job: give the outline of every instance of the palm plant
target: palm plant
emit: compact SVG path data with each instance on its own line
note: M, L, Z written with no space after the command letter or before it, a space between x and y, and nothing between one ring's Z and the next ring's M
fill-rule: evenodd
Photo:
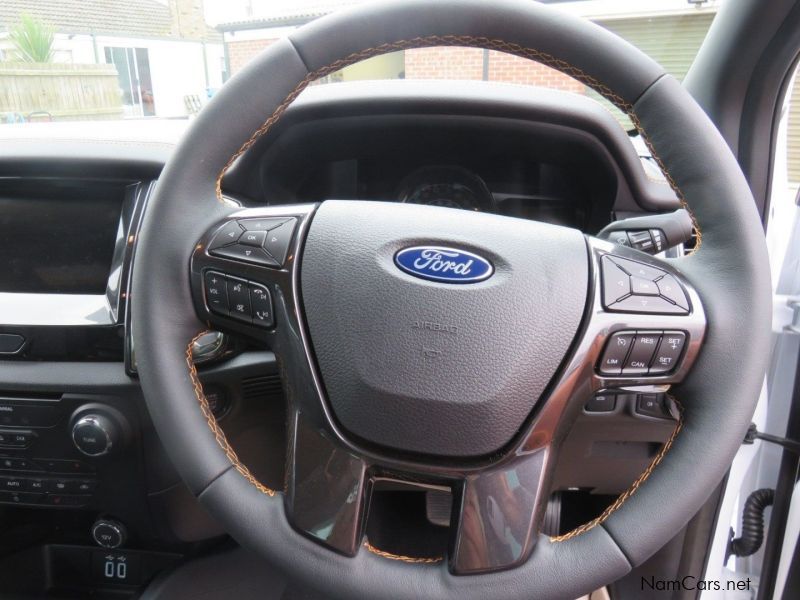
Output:
M10 31L10 39L15 48L20 60L25 62L44 63L51 62L53 55L54 30L51 26L36 18L29 15L21 15L20 22Z

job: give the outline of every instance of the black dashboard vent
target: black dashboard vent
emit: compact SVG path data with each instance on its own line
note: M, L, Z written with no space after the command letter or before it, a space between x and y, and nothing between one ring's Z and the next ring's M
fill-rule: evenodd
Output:
M244 400L278 396L282 395L282 385L280 376L276 374L271 375L257 376L246 378L242 380L242 395Z

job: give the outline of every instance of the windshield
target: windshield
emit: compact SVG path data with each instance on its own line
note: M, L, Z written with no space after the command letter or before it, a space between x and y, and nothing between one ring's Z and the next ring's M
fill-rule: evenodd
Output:
M197 114L222 85L265 48L303 24L341 8L360 3L352 0L6 0L0 3L0 122L10 124L39 122L138 119L188 119ZM407 50L375 57L328 75L318 85L369 79L448 79L479 80L553 88L592 96L610 109L626 129L631 126L624 115L579 82L548 67L496 51L456 47L439 47ZM685 75L720 5L717 0L562 0L549 2L558 10L588 18L630 41L660 62L669 72L680 78Z

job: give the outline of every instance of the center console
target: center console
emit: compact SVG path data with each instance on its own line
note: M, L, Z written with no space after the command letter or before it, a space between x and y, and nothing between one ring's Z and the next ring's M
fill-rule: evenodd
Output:
M8 360L85 361L121 361L124 357L124 323L127 286L135 234L151 185L123 180L68 178L3 178L0 194L0 252L5 264L0 276L0 358Z

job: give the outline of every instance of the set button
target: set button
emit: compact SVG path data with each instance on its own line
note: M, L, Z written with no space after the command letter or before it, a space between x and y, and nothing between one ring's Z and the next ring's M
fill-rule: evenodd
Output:
M271 294L265 285L255 282L237 278L214 271L209 271L204 274L205 296L208 308L212 313L231 317L240 321L254 324L264 327L274 327L274 318Z
M683 289L674 276L658 268L631 260L605 254L601 259L603 300L604 309L611 311L656 314L674 314L685 315L689 313L689 301Z
M611 336L601 357L598 367L599 374L607 376L628 376L663 375L674 371L678 364L686 342L686 333L679 331L631 331L615 333Z

